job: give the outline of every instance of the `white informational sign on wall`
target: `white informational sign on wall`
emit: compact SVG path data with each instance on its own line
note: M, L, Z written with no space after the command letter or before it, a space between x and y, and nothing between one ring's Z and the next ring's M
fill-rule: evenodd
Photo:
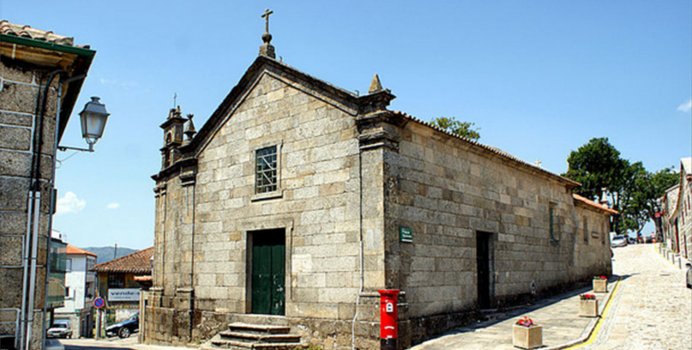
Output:
M118 288L114 289L108 289L108 301L139 301L140 295L140 290L135 288Z

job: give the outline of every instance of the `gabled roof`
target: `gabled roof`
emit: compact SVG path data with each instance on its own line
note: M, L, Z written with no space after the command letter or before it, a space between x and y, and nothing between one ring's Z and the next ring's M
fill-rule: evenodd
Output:
M96 265L90 269L90 271L110 273L121 273L144 274L151 274L151 261L154 251L154 246L122 257Z
M590 207L604 212L610 214L615 215L619 212L615 210L608 207L595 202L577 194L573 194L573 196L575 203L580 203Z
M367 104L367 100L371 95L359 96L346 90L314 77L288 65L271 58L259 55L237 84L226 97L187 147L183 147L180 151L190 152L196 155L200 152L232 114L234 110L242 103L247 91L252 88L252 84L266 71L270 71L275 77L290 80L304 81L311 86L313 90L323 91L326 98L322 100L336 106L346 113L356 116L361 112L362 105ZM524 161L501 150L455 134L402 112L396 111L389 111L394 115L412 121L461 140L476 148L500 157L516 164L528 171L535 172L556 180L570 188L578 187L582 184L553 173L533 164Z
M87 255L95 257L97 257L97 255L95 254L82 249L68 244L66 250L66 254L71 255Z
M312 86L314 90L320 90L332 98L337 99L350 105L349 107L341 109L352 115L357 115L358 110L357 101L360 97L353 93L312 76L305 73L284 63L268 57L260 55L255 60L251 66L245 72L238 83L229 93L202 127L189 145L189 149L194 149L196 154L204 147L208 141L218 130L233 113L234 110L243 102L247 92L264 72L268 72L272 73L277 77L293 80L300 80L305 81Z

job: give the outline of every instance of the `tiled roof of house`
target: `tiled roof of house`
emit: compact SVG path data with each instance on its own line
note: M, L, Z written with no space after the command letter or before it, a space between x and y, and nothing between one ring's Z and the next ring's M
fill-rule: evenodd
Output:
M577 194L573 194L573 198L577 201L589 206L602 210L614 215L618 214L618 211L615 210L608 207L595 202Z
M46 31L32 28L27 25L14 24L2 19L0 22L0 33L2 34L9 35L43 41L54 43L62 45L73 46L74 38L55 34L51 31Z
M581 184L572 180L546 170L534 164L527 162L499 149L462 136L439 127L435 126L428 122L419 119L404 112L398 111L392 111L397 115L420 124L427 126L433 129L446 134L450 136L458 138L473 145L491 152L502 157L529 167L534 169L537 171L558 179L569 184L572 187L579 187Z
M97 257L97 255L95 254L69 244L67 246L66 253L69 255L87 255L95 257Z
M151 274L151 261L154 251L154 246L122 257L96 265L90 269L91 271L102 272L126 273L139 274Z

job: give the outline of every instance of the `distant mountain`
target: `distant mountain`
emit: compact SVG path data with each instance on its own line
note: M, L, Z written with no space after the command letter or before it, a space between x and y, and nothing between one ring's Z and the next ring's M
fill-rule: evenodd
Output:
M97 255L97 264L109 261L115 259L114 255L115 253L115 247L87 247L85 248L81 248L87 251L93 253ZM117 247L117 258L136 252L139 250L129 248L121 247Z

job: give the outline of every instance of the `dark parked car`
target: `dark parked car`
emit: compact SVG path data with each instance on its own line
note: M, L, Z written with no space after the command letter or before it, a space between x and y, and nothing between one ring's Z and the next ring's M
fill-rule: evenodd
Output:
M106 336L118 336L121 338L127 338L133 333L137 333L139 330L139 314L137 311L133 316L126 320L112 325L106 328Z
M47 338L64 338L66 339L72 337L72 331L69 326L69 323L65 321L61 322L55 322L47 331Z

